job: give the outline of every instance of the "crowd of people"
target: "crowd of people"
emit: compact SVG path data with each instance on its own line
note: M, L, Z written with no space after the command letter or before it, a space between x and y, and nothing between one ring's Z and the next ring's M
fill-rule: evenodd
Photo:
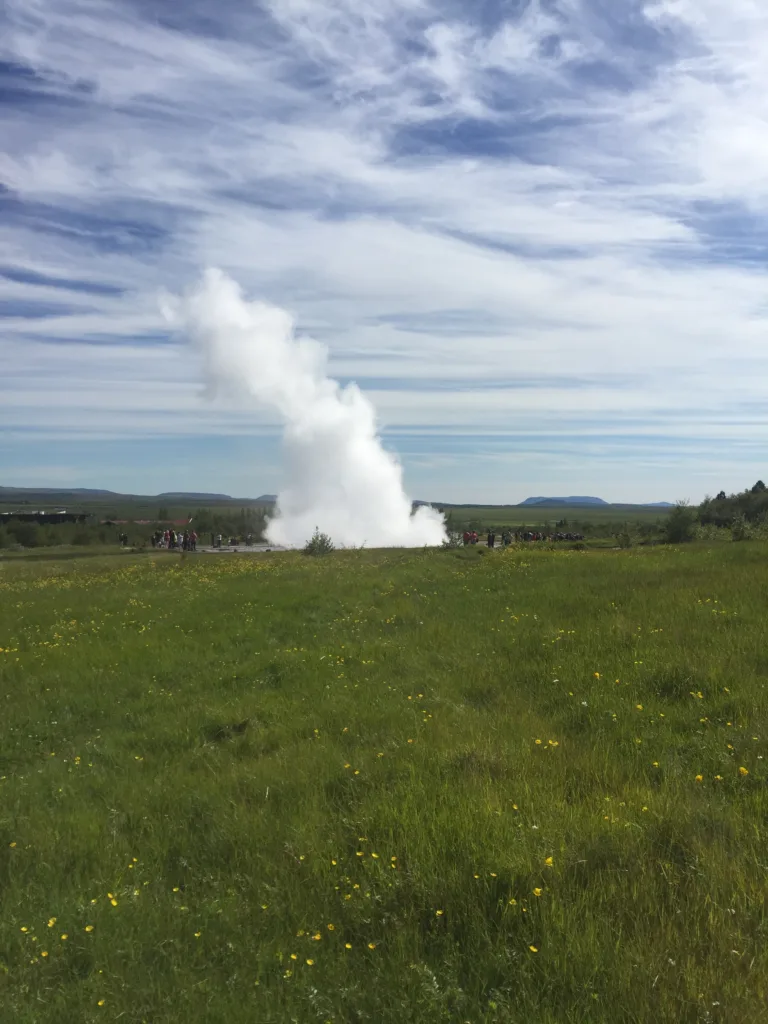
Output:
M152 544L153 548L172 550L195 551L198 537L197 533L193 530L176 531L172 529L158 530L152 535Z
M532 542L584 541L584 535L575 533L547 533L539 531L517 531L503 530L498 536L498 540L503 547L508 547L511 543ZM464 531L463 536L463 546L477 545L479 540L477 531ZM495 548L497 539L496 531L488 531L486 542L489 548Z

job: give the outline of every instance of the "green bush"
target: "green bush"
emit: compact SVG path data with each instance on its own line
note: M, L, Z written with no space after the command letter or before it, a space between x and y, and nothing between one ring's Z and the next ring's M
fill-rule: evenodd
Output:
M693 540L695 536L696 512L687 502L682 501L677 503L670 513L665 525L665 542L672 544L686 543Z
M734 519L731 530L732 539L735 541L744 541L753 539L753 527L743 514Z
M35 523L14 522L8 525L8 532L14 542L28 548L33 548L39 546L41 537L41 532L39 527Z
M303 550L305 554L312 556L320 556L328 554L334 551L335 547L329 535L323 533L316 527L313 536L306 544Z

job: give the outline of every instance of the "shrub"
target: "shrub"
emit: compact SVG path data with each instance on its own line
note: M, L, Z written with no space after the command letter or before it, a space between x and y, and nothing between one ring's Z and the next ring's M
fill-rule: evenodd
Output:
M665 542L673 544L684 543L694 540L694 529L696 522L696 511L690 507L687 502L682 501L677 503L670 513L665 525Z
M40 529L35 523L13 522L8 526L8 532L15 542L26 548L31 548L39 546L40 540Z
M745 515L742 514L734 519L731 529L731 533L733 541L744 541L753 539L754 533L752 525L750 524Z
M328 554L334 551L334 545L329 535L322 533L316 526L313 536L306 544L303 550L305 554L312 556L320 556Z
M447 530L446 538L442 543L442 547L452 549L461 548L464 546L462 533L454 530Z

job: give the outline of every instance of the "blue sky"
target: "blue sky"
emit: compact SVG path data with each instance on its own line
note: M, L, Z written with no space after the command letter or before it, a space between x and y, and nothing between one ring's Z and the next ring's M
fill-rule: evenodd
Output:
M364 388L377 406L385 445L400 454L410 495L435 500L515 502L531 494L593 493L614 501L670 500L739 489L766 475L768 350L768 5L754 0L484 0L471 4L450 0L168 0L5 0L0 17L0 484L99 486L134 492L193 489L252 496L281 487L280 426L263 410L207 399L196 355L164 325L158 295L187 288L210 265L235 276L247 294L291 309L301 329L329 345L331 373Z

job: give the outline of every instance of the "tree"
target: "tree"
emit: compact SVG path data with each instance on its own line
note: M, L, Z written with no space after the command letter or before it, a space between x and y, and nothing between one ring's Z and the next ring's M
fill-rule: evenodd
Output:
M762 480L758 480L755 484L751 489L751 494L757 494L766 490L766 485Z
M688 542L694 539L694 528L696 521L696 514L687 501L678 501L670 513L665 524L665 539L667 543L675 544Z
M726 494L724 490L721 490L716 496L716 500L720 501L725 500L726 500Z
M331 539L327 534L323 533L322 534L316 526L313 536L306 544L303 550L305 554L312 556L320 556L334 552L334 545Z

